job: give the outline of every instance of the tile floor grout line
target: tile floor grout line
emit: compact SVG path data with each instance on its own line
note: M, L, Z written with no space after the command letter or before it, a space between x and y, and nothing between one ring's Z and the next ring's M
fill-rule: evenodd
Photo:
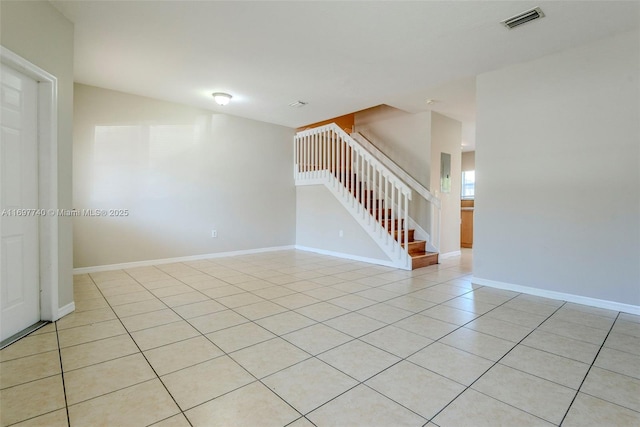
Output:
M65 408L67 419L67 426L70 427L70 420L69 407L67 397L66 385L65 378L65 372L63 364L61 351L59 338L58 333L57 322L54 322L54 324L56 335L56 344L57 342L59 360L61 373L61 377L63 388L63 392L64 398Z
M211 297L207 295L200 291L198 291L211 300L212 300L223 306L227 309L232 311L237 314L245 318L249 322L254 322L254 321L242 314L237 312L234 308L225 305L216 298ZM268 301L272 303L280 306L284 308L289 311L293 311L295 310L272 301L264 298L261 298L265 301ZM253 291L249 291L243 290L244 291L237 294L230 295L226 295L229 296L238 295L244 293L248 293L253 294ZM254 304L252 303L241 306L235 307L235 308L239 308L243 307ZM293 294L301 294L302 292L297 291L293 291ZM265 317L265 318L277 315L282 313L275 313L277 314L266 316ZM220 330L227 329L228 329L239 325L236 325L225 328L224 328ZM286 288L286 285L273 285L276 286L285 286ZM172 276L173 277L177 280L181 280L176 277ZM171 309L175 312L172 307L168 307ZM187 321L188 323L188 320L183 318L183 320ZM214 276L211 276L214 278L219 279ZM188 286L191 286L186 283L184 283ZM211 333L216 332L218 331L212 331L214 332L209 332ZM218 298L223 298L225 297L225 296L221 297ZM209 314L206 314L202 316L205 316ZM314 302L313 304L309 304L311 305L315 304ZM201 316L196 316L199 317L203 317ZM230 286L234 286L236 285L232 285ZM320 302L322 301L317 301ZM302 307L297 307L300 308ZM310 319L313 320L315 319Z
M460 393L447 404L437 412L434 416L429 419L430 423L433 420L456 400L464 393L468 390L485 375L492 369L514 349L519 345L530 335L537 330L539 326L545 322L554 314L564 306L564 303L560 306L535 328L519 341L512 346L507 352L496 361L492 365L473 381ZM540 419L544 420L543 418L508 403L494 397L486 395L480 391L473 389L475 391L519 410ZM501 305L503 305L523 294L520 293ZM485 313L479 317L485 316Z
M151 364L142 350L131 334L126 327L118 315L114 312L114 313L131 340L138 349L140 354L145 360L147 364L150 368L156 377L155 379L158 379L177 407L187 421L191 427L194 427L190 421L186 416L179 405L174 397L168 389L158 374L155 369ZM139 384L155 380L154 379L150 379L146 381L143 381L124 388L129 388ZM107 299L107 303L113 312L113 308ZM125 272L128 276L133 278L132 276ZM100 396L95 396L93 399L100 397ZM104 296L99 288L99 292ZM101 395L103 396L109 393L105 393ZM93 282L93 279L90 275L90 277ZM139 282L136 280L137 283L141 283Z
M296 261L294 257L273 257L278 264L277 268L284 269L290 269L288 273L280 272L283 276L289 276L295 279L293 282L289 282L281 284L270 282L267 280L257 276L253 276L252 272L246 273L236 269L240 267L240 262L231 264L227 263L217 263L211 262L211 265L217 267L221 270L225 269L234 271L238 273L237 275L243 274L254 277L255 280L261 281L265 283L265 284L269 283L271 285L266 288L285 288L292 292L291 296L297 294L302 294L318 300L318 301L308 305L300 306L302 307L291 308L284 306L272 301L272 299L264 298L254 292L256 292L265 288L251 289L251 290L243 288L239 286L246 282L239 282L236 284L230 283L213 275L215 273L209 273L198 270L199 266L193 266L188 263L179 263L185 266L185 270L182 271L187 271L187 268L200 271L201 274L211 277L211 278L228 284L228 286L233 286L242 290L238 294L255 295L262 299L260 302L256 303L245 304L232 308L218 302L216 298L211 297L205 294L198 289L192 288L189 283L183 282L176 277L187 277L181 275L180 270L176 268L177 269L172 270L168 269L168 272L158 269L161 273L171 277L190 288L202 294L208 298L204 301L213 301L219 304L223 307L225 311L228 310L244 318L255 325L266 329L261 325L256 322L279 314L288 313L294 313L309 319L313 322L313 324L296 329L292 331L288 331L287 334L282 334L274 333L274 337L269 339L268 341L272 339L279 338L290 344L294 347L298 348L303 351L305 350L297 346L291 342L287 341L287 338L284 338L284 335L298 331L300 331L313 325L323 325L327 327L331 328L341 333L345 333L338 329L324 323L332 319L338 318L350 314L357 314L373 320L378 320L371 312L366 314L360 311L377 306L382 307L384 305L402 310L405 310L401 307L397 307L389 303L389 301L403 297L409 296L410 297L419 299L426 302L430 302L428 300L412 296L412 294L435 287L441 285L446 285L452 287L450 292L455 292L458 287L467 291L461 294L455 294L450 298L446 300L439 303L436 303L431 307L414 312L406 309L408 315L399 319L395 319L392 323L387 319L394 319L395 315L387 316L383 316L388 320L382 321L383 325L381 327L355 337L349 336L350 340L340 344L336 345L317 354L312 354L309 358L297 363L302 363L313 358L315 358L321 362L326 363L334 369L343 374L353 378L348 374L330 364L319 359L322 355L344 345L357 341L370 345L375 348L386 353L393 354L394 358L398 356L394 354L383 348L377 347L376 345L368 343L362 340L364 337L388 326L392 326L397 327L397 323L405 319L412 317L416 315L424 316L425 318L435 320L440 322L451 323L447 320L443 320L435 316L431 317L428 312L430 310L436 307L440 306L448 308L452 310L457 310L466 311L468 310L457 308L459 307L444 304L450 301L461 298L467 298L472 295L479 289L483 289L487 287L481 287L473 289L467 290L467 288L463 286L460 286L456 283L448 283L457 280L464 280L464 277L469 276L469 272L461 272L462 267L458 267L453 265L442 268L438 270L433 270L428 273L421 275L414 276L408 275L404 276L396 275L392 275L393 270L384 271L377 273L366 275L362 277L357 274L364 273L364 272L359 271L365 268L364 267L354 262L342 263L333 265L329 263L330 258L326 258L326 260L321 262L320 261L316 262L316 261L311 262L309 258L303 258L304 263L300 265L304 265L306 269L301 269L302 271L293 272L292 268L293 270ZM361 289L357 291L353 291L347 292L341 296L353 295L370 300L372 304L358 309L354 309L348 308L346 312L340 315L332 317L328 319L324 319L321 321L311 318L302 313L297 311L302 308L317 304L324 303L329 304L343 309L345 308L332 303L331 300L335 299L340 298L340 296L334 297L329 299L319 298L313 296L306 293L316 289L331 288L334 286L342 284L343 283L357 283L363 286L366 286L366 289ZM430 338L419 335L420 336L431 341L430 343L414 352L404 357L400 356L400 359L389 367L377 373L362 381L355 379L358 384L346 391L335 397L328 402L324 403L319 406L323 406L334 400L336 398L351 390L361 384L371 389L371 387L364 383L392 366L394 366L402 361L406 361L410 363L415 364L416 363L406 360L409 358L433 344L434 342L438 342L442 344L440 341L450 334L466 326L469 330L468 324L477 320L483 317L494 319L500 322L504 322L506 327L507 323L511 325L529 328L532 328L528 326L524 326L520 324L511 322L510 320L504 320L497 318L492 317L490 313L499 307L501 307L508 302L512 300L517 298L524 294L518 294L508 300L504 301L500 304L483 313L479 314L478 313L469 311L473 316L473 319L461 324L462 325L451 324L457 326L455 329L444 335L435 340L431 340ZM379 289L382 291L388 292L395 293L394 291L388 291L385 289L380 289L385 286L403 281L410 280L414 278L420 278L423 277L425 281L424 285L419 289L414 290L410 292L406 292L400 293L387 299L379 300L379 295L373 294L373 296L376 296L376 299L371 299L369 295L365 296L361 293L365 293L370 290L375 290ZM269 302L277 305L283 308L284 312L282 313L269 314L269 315L262 317L256 317L249 313L244 315L240 309L254 304L258 304L262 302ZM534 332L538 330L541 325L552 317L556 313L568 303L564 302L561 306L555 308L554 312L548 316L534 328L523 338L497 361L492 364L490 368L486 371L466 388L465 391L473 385L477 381L494 367L515 348L521 345L527 347L529 347L521 343L530 335ZM355 279L348 279L338 278L343 281L337 284L327 285L315 282L312 280L324 277L335 277L339 276L343 274L348 276L353 270L354 274L350 277L358 277ZM134 276L134 280L141 285L154 296L154 300L158 300L162 302L166 306L176 314L177 314L179 318L189 324L191 319L187 320L175 310L179 307L190 305L196 303L196 302L177 305L173 306L169 306L162 298L169 298L167 297L159 297L154 294L141 283L137 281ZM319 272L326 268L326 269L337 268L338 264L346 269L339 271L334 271L330 273L327 273L323 276L318 276L313 278L297 277L296 278L295 274L302 274L306 271L315 271ZM257 258L252 258L248 260L253 268L262 268L262 271L275 271L275 267L271 269L265 261L261 261ZM303 282L307 281L318 284L318 286L310 289L296 290L286 287L289 285L293 284L297 282ZM385 279L385 283L381 284L371 285L367 283L367 278L371 277L372 279L378 275L387 275ZM234 352L249 348L264 343L265 341L260 341L262 342L252 344L242 348L243 349L238 349L231 352L231 355L223 350L221 350L223 354L229 356L234 362L239 364L246 371L246 368L238 363L232 356ZM416 413L415 412L403 405L386 396L382 393L374 389L372 389L376 391L377 394L379 394L412 412ZM491 333L489 333L469 329L473 332L482 335L486 334L488 337L502 338ZM442 271L445 278L438 278L431 276L426 275L436 275L438 271ZM568 338L564 335L560 335L555 332L559 331L544 331L549 333L563 338ZM520 310L518 307L516 310L517 311L534 315L535 313L530 310ZM199 336L204 336L210 342L215 345L213 341L202 332L198 330ZM526 413L530 413L516 406L508 404L502 402L509 406L517 409ZM122 320L130 316L122 317L116 314L116 317L122 325ZM580 323L569 320L562 319L558 319L574 324L580 324ZM448 406L462 394L461 392L460 394L450 401L448 405L445 406L445 409ZM264 385L266 386L262 381L262 379L259 379L248 371L247 372L251 375ZM596 353L596 357L592 361L591 365L589 369L595 365L595 361L598 355ZM459 349L456 347L451 347L462 352L472 354L465 350ZM431 372L435 372L427 368L422 367L421 365L416 365L421 368ZM295 422L303 418L308 420L304 414L303 416L291 422ZM402 330L408 333L415 334L409 330L402 328ZM456 312L447 313L446 312L442 314L456 315ZM269 376L288 368L288 367L264 377L266 378ZM287 401L274 392L278 397L287 403ZM551 354L556 354L547 351L538 349L539 350ZM390 276L393 280L390 282L386 282L387 279L388 281ZM376 280L371 281L375 283L380 283L380 281ZM60 346L58 340L58 351L61 351ZM228 329L238 325L234 325L223 329ZM170 345L174 343L170 343L156 348L160 348L166 345ZM441 292L441 289L436 289L435 292ZM144 352L138 347L140 352L144 355ZM131 338L131 335L125 327L125 329ZM573 400L567 411L567 414L573 402ZM326 263L327 265L323 267L322 262ZM540 379L537 375L529 374ZM620 315L618 312L616 319L618 319ZM598 354L604 345L602 344L598 353ZM426 425L434 421L427 421ZM152 312L147 312L145 313L138 313L141 314L147 314ZM587 312L586 314L592 314L597 315L597 314ZM492 329L489 329L490 332L496 332ZM112 305L108 304L114 312ZM438 415L444 408L434 416L434 417ZM582 381L585 382L586 374ZM154 369L157 378L160 378L157 374ZM314 408L311 412L319 408ZM186 291L183 293L192 292L190 291ZM558 357L563 357L565 356L558 355ZM226 277L232 277L230 274ZM247 283L253 280L247 280ZM442 293L449 294L446 291ZM493 305L493 302L487 304ZM156 327L162 325L157 325L152 327ZM173 274L177 274L177 276L173 276ZM100 292L100 290L96 285L96 287ZM103 297L106 302L107 301L105 297ZM437 376L442 374L439 374L436 372ZM448 379L448 377L444 376L443 377ZM389 296L387 295L383 294L383 296ZM205 314L201 316L208 316ZM498 398L496 400L501 402ZM124 305L123 303L118 306ZM607 316L600 316L603 317L609 317ZM176 295L182 295L181 293ZM108 320L114 320L113 318ZM79 325L80 327L85 325ZM81 345L82 343L75 345ZM150 364L148 360L146 362ZM588 341L583 341L588 343ZM566 358L572 360L574 359ZM210 400L215 400L215 398ZM322 260L325 260L323 257ZM450 270L450 272L446 272ZM324 295L326 296L326 292ZM246 313L246 309L244 312ZM296 364L291 366L295 366ZM615 320L614 323L615 326ZM575 401L575 395L574 398ZM565 415L566 418L566 412Z
M566 410L559 424L560 427L565 420L578 395L597 359L614 327L620 315L620 311L618 313L605 337L602 342L583 378L574 395L574 396ZM608 400L602 399L600 399L606 401ZM608 403L613 403L612 401Z
M324 403L316 408L315 408L303 415L303 418L307 419L306 415L327 404L343 394L351 390L359 385L365 385L364 382L360 381L357 379L352 377L348 374L337 368L332 365L328 364L330 366L345 375L357 381L357 384L335 397ZM298 362L292 365L272 373L263 378L267 378L278 373L298 364L302 363L309 360L313 358L317 359L319 362L327 364L327 363L322 360L317 358L317 355L315 355L311 354L311 357ZM359 341L359 337L352 337L353 339L345 343L340 344L329 349L323 352L317 354L322 354L336 348L351 342L353 342L357 340ZM290 342L285 339L282 335L277 334L275 335L277 336L272 339L278 338L282 339L303 351L306 353L308 353L307 351ZM281 399L286 402L286 401L273 390L263 383L261 378L258 378L258 382L259 381L268 388ZM288 332L290 333L298 331L304 329L305 327ZM291 312L295 312L295 309L291 309L287 307L283 307L289 310ZM342 314L344 315L353 313L357 312L354 310L350 310L350 313L348 313ZM238 363L232 356L231 354L226 354L230 357L237 363ZM285 286L286 288L286 284L282 285L275 285L278 286ZM335 317L333 318L341 317L342 315ZM326 300L324 301L318 301L321 302L327 302ZM325 324L322 322L316 322L318 323ZM327 326L331 328L331 326L327 325L324 326ZM390 399L386 396L383 396L388 399ZM372 331L368 333L375 332L376 331ZM343 332L338 330L338 332L340 332L345 333ZM412 412L410 409L405 407L407 409L411 411ZM314 319L310 319L314 321L316 320ZM382 327L385 327L389 325L386 325ZM399 403L397 402L393 401L397 404ZM404 407L404 404L400 406ZM296 407L292 409L296 410ZM308 327L313 326L312 324ZM247 348L251 347L252 346L248 346ZM292 405L287 402L290 406ZM303 307L299 307L297 308L301 308ZM255 321L251 321L254 322L255 324ZM400 361L396 362L399 363ZM374 374L372 377L375 376ZM300 293L302 292L297 292ZM365 308L367 307L362 307ZM271 316L266 316L269 317Z
M374 388L365 383L375 377L390 369L395 366L403 362L411 363L413 365L426 370L449 380L455 382L459 384L458 382L422 366L416 364L408 360L407 359L418 352L423 350L448 335L463 327L467 324L477 319L473 319L445 335L413 353L403 358L401 356L399 360L382 370L374 374L366 379L361 381L344 372L339 368L334 366L327 362L325 362L321 359L318 359L322 362L325 363L344 374L359 382L354 386L341 393L328 401L317 407L313 409L306 414L308 414L328 404L332 401L361 385L366 387L378 394L400 406L413 413L420 417L426 421L425 425L429 423L437 414L430 419L420 414L403 404L388 396ZM325 353L348 343L343 343L315 356L313 356L317 358L318 355ZM360 340L361 337L358 337L348 342L359 341L365 344L372 345ZM466 388L461 392L449 402L449 404L463 393L466 389ZM400 357L378 347L374 346L374 347L393 355L393 356ZM517 297L519 294L514 296L508 300L502 303L501 305ZM379 328L369 333L372 333L383 328ZM442 411L448 404L438 412L438 413ZM487 313L484 313L477 318L482 316ZM449 300L442 302L444 303L451 300ZM460 385L465 386L464 383ZM391 325L385 325L384 327ZM490 367L487 371L492 368ZM436 305L441 305L441 303Z
M187 367L182 368L164 375L172 374L210 361L224 356L228 357L230 359L241 368L256 380L248 384L245 384L199 404L187 409L190 410L228 394L240 389L250 384L255 382L259 382L266 387L285 403L289 406L295 411L302 415L302 414L286 400L279 395L273 390L270 389L267 385L263 383L261 379L256 376L247 369L241 364L232 357L232 355L217 345L205 334L198 330L194 327L195 331L196 329L200 335L210 342L224 354L195 364ZM184 410L180 406L167 388L162 379L157 373L142 351L140 350L148 364L149 364L158 378L172 398L180 410L183 415L187 420L192 427L193 425L186 415ZM167 307L170 309L180 317L184 321L188 323L193 327L192 325L171 307ZM250 346L244 347L247 348L261 343L255 343ZM255 323L247 318L248 322ZM164 346L173 344L176 342L164 345ZM235 350L236 352L245 348ZM158 348L163 347L163 346L159 346ZM217 302L222 305L224 304ZM276 338L277 336L272 338ZM186 341L186 339L182 341ZM269 340L265 340L264 342Z

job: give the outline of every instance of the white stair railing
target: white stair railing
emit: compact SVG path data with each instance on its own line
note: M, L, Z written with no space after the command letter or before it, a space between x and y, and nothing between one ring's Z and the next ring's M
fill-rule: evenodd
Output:
M436 197L426 188L404 170L363 135L358 132L352 132L350 136L412 189L416 193L427 201L429 205L429 213L430 223L428 227L429 232L425 237L428 242L428 249L439 253L440 237L441 205L441 201ZM418 229L422 229L418 223L411 225Z
M296 133L294 141L294 174L296 185L309 185L324 184L360 224L387 255L395 266L404 269L411 269L411 258L408 253L409 203L411 199L411 189L377 159L334 123Z

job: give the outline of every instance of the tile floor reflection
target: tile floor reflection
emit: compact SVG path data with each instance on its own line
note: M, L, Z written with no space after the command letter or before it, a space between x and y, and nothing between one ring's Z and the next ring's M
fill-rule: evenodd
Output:
M494 426L499 425L640 426L640 317L632 315L471 284L471 252L410 272L293 250L95 273L74 276L76 312L31 334L0 352L0 420L2 426L370 426Z

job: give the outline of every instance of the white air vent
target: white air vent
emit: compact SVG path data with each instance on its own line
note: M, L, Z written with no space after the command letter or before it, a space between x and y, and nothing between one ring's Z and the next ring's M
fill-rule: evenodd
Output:
M541 18L545 16L544 12L538 7L527 11L507 19L500 22L509 29L515 28L520 25L524 24L533 20Z
M304 106L308 104L307 102L301 101L295 101L287 105L291 106L289 107L294 107L299 108Z

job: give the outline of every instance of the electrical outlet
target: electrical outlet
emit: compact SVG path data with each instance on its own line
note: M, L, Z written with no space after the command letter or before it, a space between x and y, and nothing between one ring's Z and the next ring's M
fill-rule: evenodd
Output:
M341 237L341 239L344 235L343 230L339 230L339 237Z
M212 230L211 233L211 237L213 238L217 238L217 230Z

